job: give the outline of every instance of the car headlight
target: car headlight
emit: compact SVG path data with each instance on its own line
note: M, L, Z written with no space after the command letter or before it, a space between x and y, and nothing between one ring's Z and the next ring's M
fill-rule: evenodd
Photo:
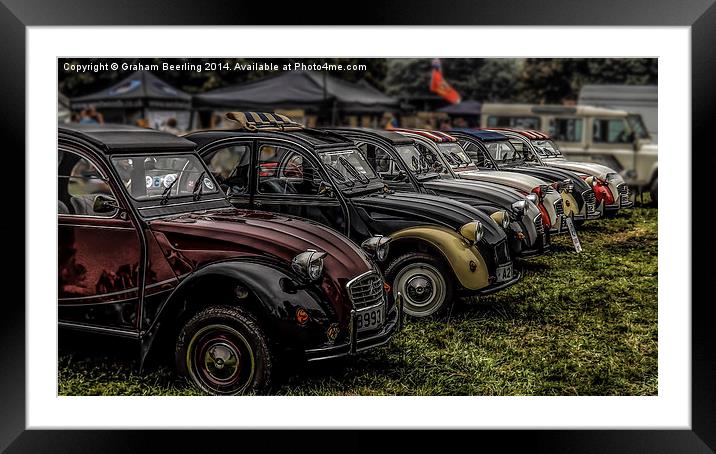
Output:
M511 205L511 206L514 213L518 216L523 216L527 208L527 201L525 200L520 200L515 202ZM534 198L536 199L536 195Z
M491 215L491 218L499 225L504 229L508 228L511 220L509 215L506 211L502 210L496 212Z
M464 225L460 228L460 233L463 237L472 242L477 243L483 238L484 234L484 228L481 222L476 220L477 221L470 222Z
M376 235L369 238L362 242L361 246L363 250L364 250L374 257L379 261L383 261L387 258L388 254L390 238L385 236L380 235Z
M294 271L310 281L315 281L319 279L323 272L324 263L323 258L327 255L325 253L310 249L295 256L292 261L291 266Z
M539 201L539 198L537 194L531 193L526 196L526 199L537 205Z

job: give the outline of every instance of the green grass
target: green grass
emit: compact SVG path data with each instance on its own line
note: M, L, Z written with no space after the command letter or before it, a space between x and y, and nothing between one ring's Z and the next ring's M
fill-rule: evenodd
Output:
M279 375L272 392L278 395L656 395L658 391L657 376L657 209L640 207L619 214L617 218L589 222L579 232L584 252L574 253L569 236L563 235L553 241L553 253L526 261L523 280L505 291L477 300L458 300L446 319L438 321L408 321L403 331L386 346L348 359L316 364L300 364ZM142 375L135 373L136 362L119 357L82 354L61 354L59 364L59 395L199 395L166 367L156 367Z

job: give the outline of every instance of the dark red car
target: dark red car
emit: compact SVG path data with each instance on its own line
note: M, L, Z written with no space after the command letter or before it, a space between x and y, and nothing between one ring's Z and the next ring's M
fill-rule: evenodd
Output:
M140 347L142 363L150 351L174 348L177 369L199 388L216 395L263 391L267 388L276 352L295 352L312 361L345 355L386 343L401 322L401 303L388 300L382 275L369 255L345 237L318 224L292 217L233 208L194 150L193 142L167 134L129 126L60 126L58 155L59 327L133 339Z

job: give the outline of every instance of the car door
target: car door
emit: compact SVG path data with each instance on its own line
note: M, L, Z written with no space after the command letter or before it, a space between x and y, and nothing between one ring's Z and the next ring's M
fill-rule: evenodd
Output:
M416 186L413 182L410 175L400 162L396 161L385 148L377 144L367 141L358 141L356 143L361 153L387 186L390 190L406 192L419 192Z
M125 211L116 209L111 212L96 212L94 202L98 196L111 197L121 205L109 183L107 171L85 152L71 148L61 148L58 153L58 291L59 319L61 324L77 324L106 328L114 328L134 332L138 330L140 272L142 259L139 233Z
M250 208L252 191L251 180L253 165L252 141L240 141L210 149L206 152L202 152L202 158L219 183L233 205L238 208Z
M349 219L346 207L336 190L326 190L326 184L330 184L330 180L326 175L316 159L303 149L287 143L270 141L258 141L255 157L258 165L254 166L253 182L255 189L252 200L252 206L257 209L296 216L313 220L348 235Z

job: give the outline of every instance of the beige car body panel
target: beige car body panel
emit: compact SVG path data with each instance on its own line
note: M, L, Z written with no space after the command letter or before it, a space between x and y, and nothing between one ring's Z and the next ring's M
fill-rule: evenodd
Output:
M441 252L454 273L461 286L469 290L477 290L489 286L489 272L485 261L478 249L458 233L445 227L431 226L408 227L390 234L391 240L409 239L427 242ZM470 262L474 262L477 266L473 272L470 268Z

